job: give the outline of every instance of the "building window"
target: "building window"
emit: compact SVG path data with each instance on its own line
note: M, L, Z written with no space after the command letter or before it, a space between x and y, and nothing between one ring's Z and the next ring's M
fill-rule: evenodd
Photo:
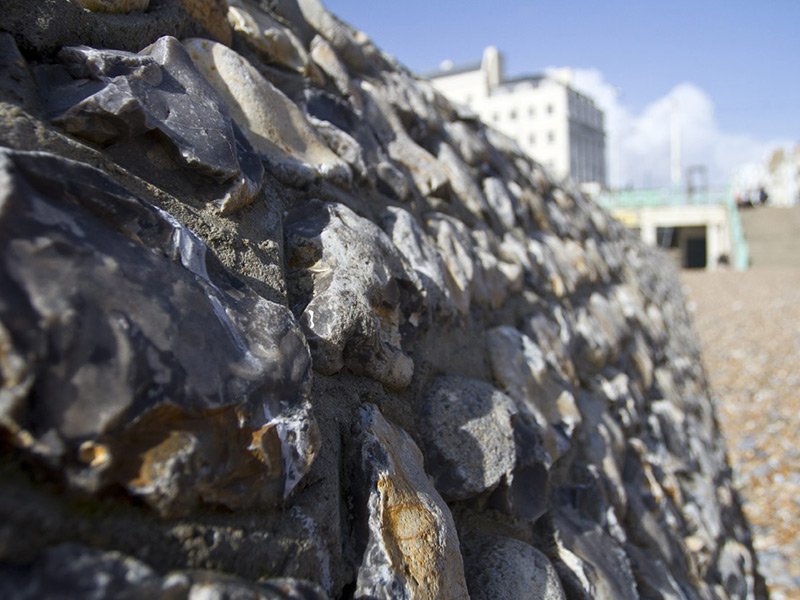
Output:
M535 136L534 134L530 134L528 140L530 145L535 145Z
M547 107L547 113L549 114L553 114L554 110L553 104L548 104Z
M509 114L510 121L511 120L516 120L517 116L517 111L512 109Z
M534 117L535 115L535 111L534 107L529 107L528 112L529 117Z
M547 136L548 142L552 144L553 143L555 142L555 134L553 131L549 131Z

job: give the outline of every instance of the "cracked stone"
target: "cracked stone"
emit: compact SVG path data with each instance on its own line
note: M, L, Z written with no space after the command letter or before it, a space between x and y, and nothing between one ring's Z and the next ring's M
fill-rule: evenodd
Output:
M357 373L365 373L391 388L402 389L410 382L414 369L413 359L403 350L403 334L414 330L421 307L420 283L388 236L374 224L341 204L312 201L287 214L285 228L290 284L290 294L294 295L295 309L309 342L315 371L331 375L346 367Z
M398 597L417 598L468 599L468 595L457 532L448 506L434 488L423 468L423 456L408 434L387 422L376 406L368 404L360 409L357 439L359 448L360 470L366 495L364 507L368 538L358 573L355 597L361 599Z
M287 308L262 299L228 273L197 237L164 212L131 195L97 170L49 154L0 151L0 171L7 185L0 200L0 239L2 244L0 321L16 357L26 363L16 367L17 390L29 386L34 393L1 403L0 423L17 445L48 464L63 464L70 484L92 492L116 482L164 514L182 514L201 502L236 507L273 504L290 494L311 465L318 445L318 431L307 400L310 380L310 356L301 330Z

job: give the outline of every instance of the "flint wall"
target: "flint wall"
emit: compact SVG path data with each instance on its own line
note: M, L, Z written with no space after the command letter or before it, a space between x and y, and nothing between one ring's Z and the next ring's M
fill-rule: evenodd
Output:
M199 597L202 593L251 598L751 598L765 595L734 490L698 350L677 280L670 266L573 189L558 185L510 142L443 98L314 0L8 1L4 3L0 51L0 421L2 452L0 500L0 589L5 597Z

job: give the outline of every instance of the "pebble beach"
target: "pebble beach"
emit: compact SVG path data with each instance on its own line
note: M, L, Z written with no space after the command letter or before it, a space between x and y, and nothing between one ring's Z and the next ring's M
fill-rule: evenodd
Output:
M702 345L705 365L715 397L720 424L727 441L729 456L735 472L735 483L743 502L744 510L751 522L761 569L774 600L800 599L800 432L800 368L800 268L755 268L745 272L723 271L716 272L684 271L681 276L687 300Z

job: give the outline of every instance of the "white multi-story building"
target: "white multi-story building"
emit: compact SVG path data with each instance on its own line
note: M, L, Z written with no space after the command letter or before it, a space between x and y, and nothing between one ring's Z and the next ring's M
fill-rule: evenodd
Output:
M535 160L547 167L558 177L569 177L576 183L605 185L605 145L604 116L591 99L570 87L569 70L559 71L548 76L542 75L504 79L502 54L495 48L491 46L485 50L480 64L459 68L445 62L440 70L428 76L435 87L453 102L469 106L484 121L512 138Z

